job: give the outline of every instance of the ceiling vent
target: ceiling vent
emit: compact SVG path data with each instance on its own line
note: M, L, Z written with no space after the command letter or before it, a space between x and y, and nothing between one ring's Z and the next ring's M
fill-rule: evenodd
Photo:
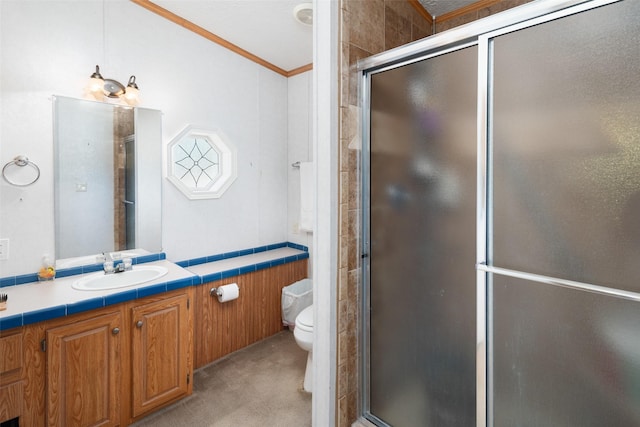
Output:
M313 8L312 3L302 3L294 7L293 12L294 18L299 22L306 25L313 25Z

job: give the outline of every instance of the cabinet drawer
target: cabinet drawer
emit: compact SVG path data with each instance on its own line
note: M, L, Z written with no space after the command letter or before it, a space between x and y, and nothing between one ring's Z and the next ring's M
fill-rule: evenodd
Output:
M22 334L18 333L0 338L0 385L20 378L21 370L23 363L23 355Z
M0 387L0 422L4 422L18 417L22 415L23 387L22 381L5 386Z

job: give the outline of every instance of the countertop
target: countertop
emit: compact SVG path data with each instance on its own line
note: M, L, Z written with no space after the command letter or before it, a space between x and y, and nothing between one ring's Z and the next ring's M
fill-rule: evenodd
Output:
M290 247L284 247L207 262L200 261L190 266L188 261L179 263L188 265L184 267L170 261L164 260L150 262L142 265L154 265L166 267L168 271L164 276L142 284L107 290L79 290L72 288L73 282L92 273L63 277L50 281L34 282L0 288L0 293L8 294L7 309L0 312L0 331L55 318L103 307L169 291L238 275L308 258L308 252Z
M143 265L157 265L167 268L167 274L151 281L127 287L107 290L79 290L72 288L73 282L92 273L58 278L51 281L34 282L25 284L0 288L0 293L8 294L7 309L0 312L0 330L9 329L15 327L98 308L175 289L192 285L199 281L199 277L193 273L169 261L163 260L147 263Z

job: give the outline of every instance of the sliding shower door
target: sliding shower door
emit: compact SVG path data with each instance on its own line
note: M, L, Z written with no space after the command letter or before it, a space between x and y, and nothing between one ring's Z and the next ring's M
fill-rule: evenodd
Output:
M533 26L509 28L487 36L493 58L491 129L492 171L492 253L490 259L492 315L491 402L492 426L640 426L640 211L640 1L631 0L573 13Z
M416 44L373 59L364 72L363 217L363 302L363 338L364 416L378 426L536 427L541 426L640 426L640 0L540 0L508 13L425 40L423 53Z
M367 311L369 327L368 342L368 417L378 423L396 427L433 426L475 426L476 396L476 286L475 282L476 172L477 47L471 46L371 75L369 171L369 297Z

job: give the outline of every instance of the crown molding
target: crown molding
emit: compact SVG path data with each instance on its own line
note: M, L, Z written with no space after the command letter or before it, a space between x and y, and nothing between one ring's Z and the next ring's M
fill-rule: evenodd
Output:
M407 0L407 2L413 6L416 11L431 24L435 23L434 22L434 19L432 15L427 11L419 1L420 0Z
M289 77L312 69L314 64L308 64L289 71L283 69L253 54L205 29L190 21L183 18L156 4L149 0L130 0L134 3L150 11L203 37L252 61L285 77Z

